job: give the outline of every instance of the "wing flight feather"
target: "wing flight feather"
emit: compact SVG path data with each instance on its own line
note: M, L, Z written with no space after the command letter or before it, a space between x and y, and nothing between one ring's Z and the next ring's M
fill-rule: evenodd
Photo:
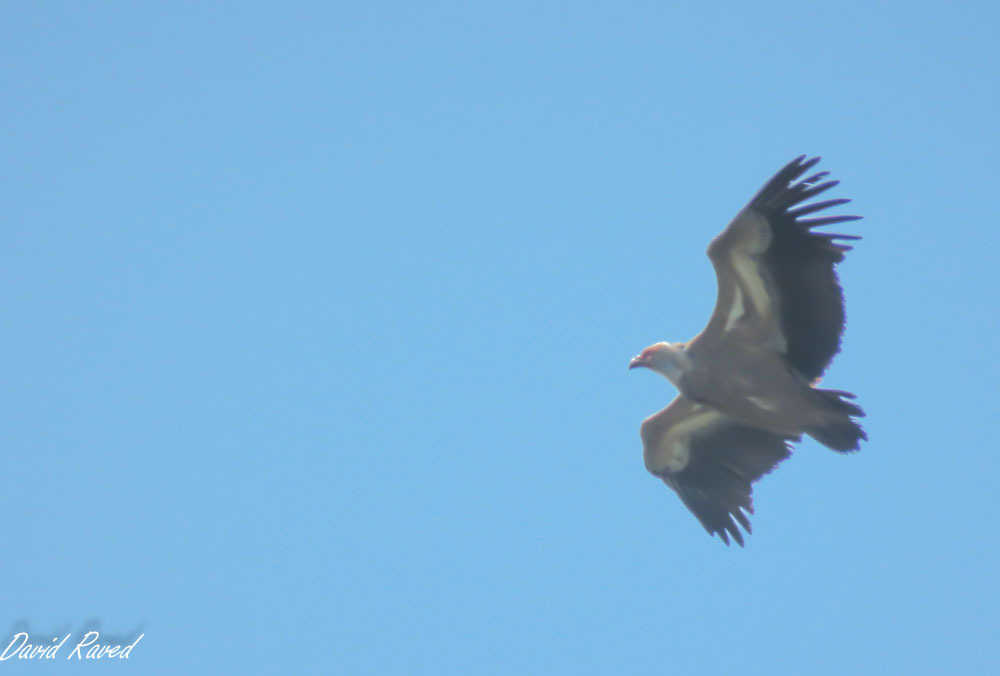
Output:
M843 241L856 240L857 236L818 232L814 228L857 220L861 217L845 215L802 218L807 215L848 203L848 199L840 198L803 204L836 186L839 181L825 179L829 172L820 172L801 180L795 181L819 162L819 158L806 159L802 156L791 162L768 181L747 205L709 246L708 253L717 274L718 292L716 305L706 328L695 340L715 343L725 340L732 331L742 340L752 340L778 351L807 381L820 377L839 350L845 322L843 293L834 267L852 247Z
M717 534L728 545L731 538L742 546L744 538L737 521L748 534L752 530L748 516L753 513L752 484L790 455L788 442L798 437L786 437L744 424L709 407L691 402L681 394L667 407L644 421L640 429L647 468L672 488L710 534Z

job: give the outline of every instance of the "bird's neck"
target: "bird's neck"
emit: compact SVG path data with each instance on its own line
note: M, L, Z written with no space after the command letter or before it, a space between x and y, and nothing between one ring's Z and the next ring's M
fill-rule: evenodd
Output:
M655 370L668 379L676 387L680 390L680 382L682 377L693 369L693 364L690 356L687 352L685 345L673 345L669 350L665 350L660 354L662 355L655 365Z

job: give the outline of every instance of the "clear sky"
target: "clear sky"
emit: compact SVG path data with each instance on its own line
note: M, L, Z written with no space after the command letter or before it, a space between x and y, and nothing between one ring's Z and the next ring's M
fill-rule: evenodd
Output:
M129 673L527 674L983 674L999 667L998 594L997 295L1000 67L996 2L917 2L813 3L598 2L4 3L0 18L0 185L3 378L0 648L25 626L37 642L95 625L108 635L145 635L129 659ZM850 316L843 351L823 383L858 393L871 440L857 455L839 456L809 440L755 491L754 533L743 550L709 537L674 494L643 468L637 425L675 396L666 380L626 369L629 358L653 341L690 339L708 319L716 290L705 246L768 177L800 153L819 154L862 220L844 228L865 237L841 268ZM0 672L36 674L79 670L59 663L0 662Z

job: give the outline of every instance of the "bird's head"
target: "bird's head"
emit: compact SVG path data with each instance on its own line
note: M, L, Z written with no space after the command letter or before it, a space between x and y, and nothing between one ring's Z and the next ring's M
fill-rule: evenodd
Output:
M629 365L629 369L646 368L661 374L677 386L679 379L685 370L688 362L684 344L678 343L658 342L646 348L638 355L632 359Z

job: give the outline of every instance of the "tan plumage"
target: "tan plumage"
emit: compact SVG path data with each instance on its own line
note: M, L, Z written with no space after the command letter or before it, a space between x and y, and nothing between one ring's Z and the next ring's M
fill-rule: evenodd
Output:
M687 344L656 343L631 361L630 368L645 367L663 374L681 391L669 406L645 420L640 429L647 469L672 487L709 533L745 544L737 522L749 533L753 483L790 454L790 444L806 433L835 451L856 450L866 435L853 418L865 415L848 392L818 389L815 384L839 350L844 324L843 295L834 268L851 248L840 242L858 237L817 232L812 228L859 218L855 216L803 217L850 200L839 199L802 204L838 184L823 172L797 180L820 160L801 157L791 162L773 177L707 248L718 278L717 303L706 328Z

